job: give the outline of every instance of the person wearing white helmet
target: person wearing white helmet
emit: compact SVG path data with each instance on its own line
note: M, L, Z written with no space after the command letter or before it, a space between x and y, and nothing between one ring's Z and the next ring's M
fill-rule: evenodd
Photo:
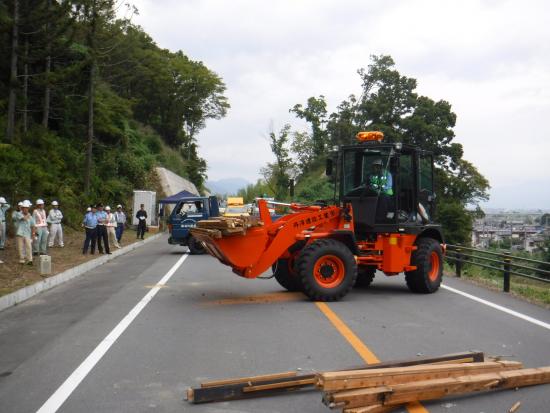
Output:
M0 196L0 250L3 250L5 247L7 227L6 218L6 213L10 206L4 197Z
M118 242L116 237L116 233L115 229L117 225L115 214L111 213L111 209L110 206L106 206L105 209L107 216L106 221L106 225L108 237L108 241L113 244L116 248L120 249L121 248Z
M35 221L36 229L36 237L33 243L33 251L34 255L47 255L48 236L49 234L47 223L47 219L46 212L44 208L44 202L41 198L36 201L36 207L33 212L33 217Z
M117 224L116 231L116 239L120 246L121 243L121 238L124 231L125 225L127 220L126 215L123 211L122 205L118 204L120 205L117 205L117 211L115 212L115 216Z
M32 241L36 236L36 231L35 220L29 212L29 209L32 204L27 199L21 203L20 209L22 210L15 213L16 231L17 248L19 255L19 262L22 264L32 265L33 256L32 255Z
M58 244L60 247L64 247L63 232L62 223L63 215L59 208L59 203L54 200L51 205L52 205L52 209L48 213L47 221L50 225L50 233L48 245L50 248L53 247L56 240L57 239Z

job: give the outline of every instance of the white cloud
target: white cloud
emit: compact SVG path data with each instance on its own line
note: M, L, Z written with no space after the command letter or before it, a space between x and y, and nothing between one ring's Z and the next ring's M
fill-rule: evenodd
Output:
M474 163L491 181L496 206L515 202L514 207L525 206L548 207L550 203L550 185L535 185L539 192L531 198L538 205L529 205L530 195L524 191L533 182L547 182L550 173L548 133L545 126L550 109L550 27L547 23L550 7L543 1L376 1L279 1L275 2L206 0L140 0L135 2L141 13L134 19L163 47L182 50L193 59L201 60L225 80L232 109L224 120L210 122L199 138L201 154L208 160L210 178L240 176L255 181L260 167L271 160L267 135L271 121L277 130L285 123L299 124L287 110L297 103L303 103L310 96L325 95L332 110L351 93L360 93L360 84L356 69L368 66L370 54L391 54L400 73L418 79L419 92L432 98L449 100L457 116L456 140L464 145L466 158ZM509 188L523 188L522 196L518 199Z

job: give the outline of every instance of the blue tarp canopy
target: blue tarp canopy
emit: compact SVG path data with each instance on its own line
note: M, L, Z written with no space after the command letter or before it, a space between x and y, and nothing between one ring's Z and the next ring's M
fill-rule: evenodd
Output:
M174 204L178 203L181 199L185 198L194 197L199 197L199 195L197 195L185 190L183 190L183 191L165 198L159 201L160 204Z

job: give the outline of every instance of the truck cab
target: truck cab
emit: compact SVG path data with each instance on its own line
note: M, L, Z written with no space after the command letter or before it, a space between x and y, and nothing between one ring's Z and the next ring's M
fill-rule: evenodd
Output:
M189 229L195 227L198 221L220 216L218 202L216 195L209 197L189 197L181 199L175 206L168 219L168 226L170 234L168 241L169 244L187 246L192 254L201 254L205 253L203 245L190 234Z

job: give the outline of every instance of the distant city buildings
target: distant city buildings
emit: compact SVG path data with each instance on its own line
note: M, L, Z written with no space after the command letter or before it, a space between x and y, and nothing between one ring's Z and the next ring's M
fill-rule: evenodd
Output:
M496 211L487 213L484 218L476 219L472 233L472 246L480 248L485 248L494 247L504 249L523 251L531 253L542 250L547 240L550 239L550 213L546 213L542 211L531 212L517 211Z

